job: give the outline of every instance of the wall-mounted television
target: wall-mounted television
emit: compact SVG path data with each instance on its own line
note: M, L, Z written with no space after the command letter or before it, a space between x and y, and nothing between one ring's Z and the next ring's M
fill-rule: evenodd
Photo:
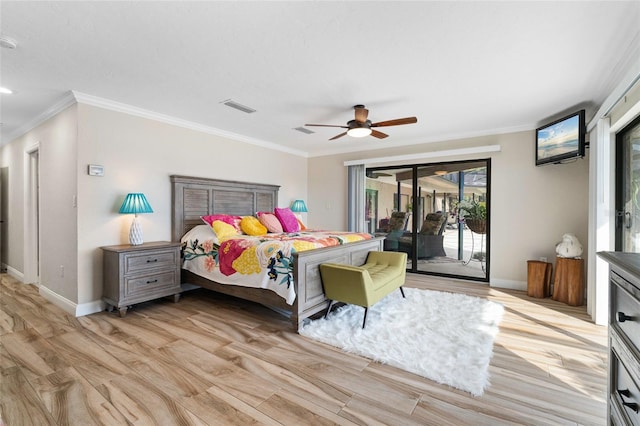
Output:
M536 166L556 163L560 163L566 160L584 157L586 144L585 139L585 133L586 129L585 120L585 110L581 110L544 125L536 129L536 142L535 146L536 154Z

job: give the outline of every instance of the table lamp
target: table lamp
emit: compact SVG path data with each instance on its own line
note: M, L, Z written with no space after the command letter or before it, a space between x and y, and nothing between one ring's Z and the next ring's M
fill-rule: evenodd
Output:
M137 216L140 213L154 213L146 198L143 193L129 193L126 197L119 211L122 214L135 214L130 228L129 239L131 245L139 245L143 244L143 239L142 228Z
M290 208L292 212L297 213L299 213L308 212L307 207L304 200L295 200L292 204Z

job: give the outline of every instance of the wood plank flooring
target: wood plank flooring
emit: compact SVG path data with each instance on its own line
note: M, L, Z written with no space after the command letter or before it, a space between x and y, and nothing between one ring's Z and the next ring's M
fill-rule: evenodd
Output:
M289 320L262 306L199 289L184 293L179 303L163 299L134 306L124 319L107 311L75 319L42 298L35 286L22 284L6 274L0 274L0 424L11 425L221 425L226 424L305 425L504 425L509 424L606 425L606 387L607 343L606 328L593 325L583 307L570 307L550 299L530 299L524 292L492 289L482 284L408 274L407 287L460 292L504 303L506 310L495 344L490 369L491 385L480 398L406 372L311 341L292 331Z

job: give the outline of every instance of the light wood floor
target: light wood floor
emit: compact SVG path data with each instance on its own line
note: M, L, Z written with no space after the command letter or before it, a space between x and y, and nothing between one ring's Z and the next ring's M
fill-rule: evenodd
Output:
M583 308L575 308L550 300L531 299L521 292L493 290L481 284L410 275L407 286L467 293L504 303L506 310L495 345L490 370L492 384L481 398L360 357L347 354L297 335L283 317L269 309L203 290L188 291L177 305L165 299L134 306L123 320L114 313L103 312L75 319L40 297L35 286L21 284L6 274L1 275L0 309L0 414L6 425L135 425L308 424L476 425L523 424L606 424L606 328L593 325Z

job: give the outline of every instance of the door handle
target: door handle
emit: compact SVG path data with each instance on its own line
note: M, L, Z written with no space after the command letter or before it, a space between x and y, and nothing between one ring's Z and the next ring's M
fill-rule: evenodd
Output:
M628 229L632 228L631 227L631 213L629 212L625 212L625 219L626 225L624 226Z

